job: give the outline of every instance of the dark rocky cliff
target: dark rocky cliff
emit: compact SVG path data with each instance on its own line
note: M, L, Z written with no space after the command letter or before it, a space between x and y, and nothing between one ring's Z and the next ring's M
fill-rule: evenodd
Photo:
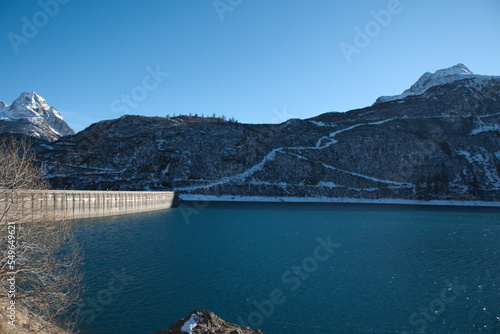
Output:
M65 137L53 143L41 143L37 148L38 158L44 163L48 178L54 187L64 189L173 190L187 194L261 196L323 197L377 199L382 198L411 199L475 200L500 201L500 78L471 75L429 87L425 92L384 102L380 100L373 106L344 113L328 113L306 120L292 119L277 125L257 125L226 122L219 119L190 117L156 118L137 116L127 116L94 124L76 135Z

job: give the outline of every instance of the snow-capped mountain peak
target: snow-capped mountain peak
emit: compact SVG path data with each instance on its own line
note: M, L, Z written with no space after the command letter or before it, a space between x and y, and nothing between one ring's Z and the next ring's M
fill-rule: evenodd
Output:
M9 111L11 111L11 118L28 117L54 117L62 120L63 119L57 110L49 105L44 98L40 96L34 92L24 92L15 100L9 108Z
M425 93L428 89L460 80L480 77L484 76L476 75L463 64L460 63L449 68L439 70L433 73L427 72L420 77L418 81L400 95L392 96L382 96L378 98L375 104L403 99L408 96L420 95Z
M474 73L467 68L464 64L460 63L456 65L446 69L442 69L435 72L434 75L436 77L444 77L454 75L473 75Z
M55 107L50 106L44 98L34 92L24 92L9 106L4 103L0 103L0 118L9 123L9 128L1 132L19 132L26 133L35 137L39 137L47 139L54 140L67 135L71 135L75 133L64 120Z

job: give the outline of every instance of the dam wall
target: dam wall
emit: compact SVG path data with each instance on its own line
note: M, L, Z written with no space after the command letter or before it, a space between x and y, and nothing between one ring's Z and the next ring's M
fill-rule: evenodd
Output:
M59 219L77 219L112 216L126 214L146 212L171 208L174 203L175 193L166 191L161 192L119 191L86 191L64 190L44 190L38 191L35 190L31 191L17 191L14 193L4 193L0 194L0 208L4 211L10 203L17 203L17 207L10 207L11 214L16 215L30 216L34 219L46 218L50 216Z

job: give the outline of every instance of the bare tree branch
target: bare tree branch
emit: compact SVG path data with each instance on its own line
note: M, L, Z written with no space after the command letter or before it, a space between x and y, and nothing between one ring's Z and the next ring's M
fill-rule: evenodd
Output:
M13 329L7 323L9 319L7 309L10 301L15 300L16 311L24 318L36 323L31 328L31 332L49 333L54 331L54 323L68 331L73 328L76 319L70 314L72 310L76 311L80 305L81 283L82 276L78 269L82 259L81 253L74 239L69 221L57 219L55 214L43 206L33 190L43 190L48 189L41 176L43 171L36 163L29 143L25 141L3 140L0 144L0 303L0 332L7 332ZM8 287L7 279L15 276L15 294L14 300ZM15 245L15 255L9 253L13 241ZM16 261L13 267L11 261Z

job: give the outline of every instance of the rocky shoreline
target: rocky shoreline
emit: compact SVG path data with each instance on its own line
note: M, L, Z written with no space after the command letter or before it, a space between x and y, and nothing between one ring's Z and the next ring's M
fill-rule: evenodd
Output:
M156 332L155 334L196 334L200 333L209 334L263 334L263 332L259 330L253 330L247 327L243 327L224 321L213 313L205 310L194 310L189 315L173 324L169 329Z

